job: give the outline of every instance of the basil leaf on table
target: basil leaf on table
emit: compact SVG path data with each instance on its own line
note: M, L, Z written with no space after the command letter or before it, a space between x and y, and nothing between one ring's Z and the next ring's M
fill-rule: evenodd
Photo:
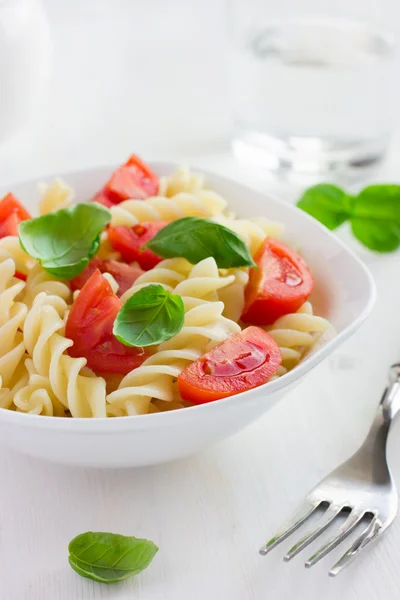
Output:
M117 339L126 346L140 347L158 344L171 338L181 330L184 322L184 305L181 297L171 293L158 284L151 284L141 289L129 298L119 311L114 323L113 332Z
M165 258L182 257L187 259L190 263L195 264L204 259L213 256L219 268L226 268L248 266L255 266L248 248L243 240L234 232L221 224L208 220L195 217L186 217L174 221L167 225L142 247L151 249L158 256Z
M111 583L123 580L140 573L150 564L158 550L157 546L151 541L130 536L125 536L117 534L100 532L86 532L75 537L69 544L69 564L79 575L104 583Z
M352 197L347 195L343 190L336 186L329 184L317 184L304 192L297 204L297 206L315 218L332 231L344 223L349 217L351 213Z
M400 247L400 186L393 184L381 184L368 186L356 196L350 196L335 186L327 184L320 184L306 190L298 202L297 206L314 217L330 229L333 230L344 222L349 221L354 236L366 247L376 252L391 252Z
M32 257L38 260L44 269L54 277L67 280L74 278L81 273L98 250L100 243L100 234L111 218L111 212L97 203L82 203L22 222L19 227L19 236L21 247Z
M350 220L353 233L358 240L370 249L380 252L388 252L396 250L400 245L400 185L373 185L367 187L355 198L353 214Z
M366 247L377 252L390 252L396 250L400 245L400 225L390 220L385 221L371 218L369 219L353 217L351 220L351 226L354 236Z

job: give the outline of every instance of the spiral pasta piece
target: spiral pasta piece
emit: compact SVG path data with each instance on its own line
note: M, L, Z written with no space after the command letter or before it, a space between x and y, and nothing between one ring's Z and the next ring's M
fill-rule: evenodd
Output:
M289 370L297 365L307 352L311 350L319 338L330 326L329 321L325 318L314 315L311 303L307 302L295 313L286 315L278 319L273 325L265 328L278 344L281 349L283 373L281 368L280 375Z
M40 195L39 206L40 216L60 209L66 208L74 202L75 195L74 191L65 181L60 178L56 178L50 183L42 182L38 183L38 187Z
M12 258L15 264L15 270L25 275L27 275L37 262L37 261L28 255L21 247L19 242L19 238L15 236L6 236L0 240L0 253L3 257L4 252Z
M25 321L23 334L27 352L31 358L29 384L20 390L16 399L16 404L19 409L48 414L53 410L53 414L69 413L74 417L105 417L105 382L103 378L92 375L90 371L85 370L86 358L73 358L65 353L73 342L63 336L64 326L63 318L67 312L68 306L59 296L48 296L44 291L36 296Z
M210 258L193 267L188 277L174 288L174 292L182 295L185 311L184 325L180 332L171 339L158 346L158 351L147 359L142 365L125 376L117 389L107 396L107 411L111 416L117 410L129 415L153 412L151 405L153 399L159 402L179 402L176 386L176 379L181 371L210 348L240 331L239 325L223 316L224 304L216 299L218 291L225 285L229 285L235 280L233 275L221 277L214 259Z
M219 215L212 219L230 229L239 235L245 242L248 246L253 257L267 236L270 237L279 238L283 230L282 224L269 220L263 217L252 219L236 219L224 216L225 215Z
M31 307L34 300L37 295L43 292L51 296L57 296L66 302L70 303L72 296L72 292L67 282L58 280L54 278L43 269L39 263L36 263L34 267L29 271L26 282L25 292L23 298L24 303L29 307Z
M24 386L21 386L14 394L14 403L17 411L33 414L41 414L47 416L66 416L66 410L56 397L53 392L48 378L36 374L32 374Z
M15 372L20 363L25 351L25 347L21 330L23 324L27 313L27 308L25 304L16 300L24 288L26 283L14 277L16 269L14 261L7 252L0 250L0 343L0 375L2 379L2 385L5 389L11 384Z
M235 321L239 321L244 309L245 301L245 289L249 279L249 273L247 268L233 268L232 269L220 270L221 274L233 275L234 279L231 284L219 290L218 297L224 304L224 308L223 315L229 319Z
M196 193L203 189L205 180L204 175L197 173L192 173L190 169L184 166L176 168L175 172L168 176L161 177L159 183L159 193L161 196L172 197L181 192Z
M7 388L3 387L3 381L0 375L0 408L10 409L13 410L18 407L14 403L15 397L19 389L25 386L28 382L28 375L25 367L21 364L17 371L14 375L15 382L11 388Z
M115 251L112 247L109 241L107 231L103 231L100 237L100 245L99 250L96 257L105 260L120 260L121 256L119 252Z
M190 272L192 266L190 264L186 259L180 258L173 258L162 261L152 269L145 272L137 278L133 286L124 293L121 298L123 302L124 302L135 293L142 288L150 284L159 284L169 291L172 291L180 282L184 281Z
M142 201L134 200L127 200L111 208L112 219L111 226L126 226L131 227L140 222L149 221L165 220L169 221L189 216L209 218L222 212L226 206L226 201L218 194L210 190L203 190L196 193L180 192L171 197L156 196L148 198Z

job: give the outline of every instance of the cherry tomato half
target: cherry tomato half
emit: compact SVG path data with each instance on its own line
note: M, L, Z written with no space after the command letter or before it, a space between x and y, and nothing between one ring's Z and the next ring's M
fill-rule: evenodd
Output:
M109 283L97 269L82 288L69 313L66 325L66 337L73 341L74 345L67 350L71 357L83 357L87 359L87 366L95 372L125 374L141 365L148 355L142 348L127 347L116 339L113 333L113 324L122 304L121 300L114 294Z
M11 236L18 236L18 227L20 222L30 219L30 215L19 201L15 197L12 193L8 193L0 202L0 238Z
M314 282L312 275L305 262L298 253L281 242L271 238L267 238L255 256L257 267L250 270L250 276L245 292L245 307L241 318L244 322L259 325L268 325L274 323L276 319L286 314L296 312L306 300L313 290Z
M166 221L152 221L138 224L131 227L118 226L109 228L108 235L109 241L113 248L121 254L122 259L128 262L137 262L143 270L150 270L163 260L163 259L148 249L141 250L142 246L151 239L163 228L170 222Z
M157 194L159 186L159 181L157 176L137 155L131 155L127 162L121 166L113 173L108 181L103 188L94 196L93 200L104 205L109 208L111 206L128 199L135 199L142 200L146 198Z
M251 326L223 342L185 368L178 377L178 389L183 400L196 404L203 404L240 393L266 383L277 370L281 363L281 353L278 345L270 335L258 327Z
M81 289L97 269L102 273L108 273L112 275L118 284L117 296L119 297L130 288L143 271L140 267L134 267L124 263L113 260L104 260L95 257L88 265L82 273L70 281L70 284L73 291Z

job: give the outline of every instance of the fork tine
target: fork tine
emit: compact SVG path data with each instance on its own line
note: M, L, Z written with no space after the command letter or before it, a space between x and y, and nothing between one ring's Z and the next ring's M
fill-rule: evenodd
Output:
M288 552L284 557L284 560L287 562L293 558L302 550L319 536L322 532L326 530L342 509L342 506L334 505L330 505L328 509L321 517L318 521L316 530L310 531L293 546L292 546Z
M265 545L261 547L259 551L261 555L265 555L271 551L276 546L284 540L301 526L311 515L319 505L319 503L313 504L306 502L298 510L292 520L286 522L274 535Z
M329 576L333 577L340 573L346 566L352 562L365 546L374 539L376 539L381 530L381 524L376 515L367 527L346 552L332 568L329 572Z
M305 563L305 567L309 568L317 563L321 559L325 556L348 536L359 522L362 518L364 513L357 513L352 511L346 520L343 524L339 529L339 533L335 536L329 540L316 551Z

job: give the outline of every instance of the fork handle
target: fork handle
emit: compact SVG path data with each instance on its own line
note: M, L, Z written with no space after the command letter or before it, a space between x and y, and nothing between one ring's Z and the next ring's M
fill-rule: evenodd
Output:
M365 470L367 464L369 465L372 473L378 472L382 465L386 464L386 445L391 424L395 416L400 410L400 363L391 366L389 372L389 381L377 409L374 420L366 437L362 445L354 455L352 462L360 468Z
M400 363L396 363L391 366L389 370L389 383L383 394L380 404L380 406L384 418L389 424L400 409Z

